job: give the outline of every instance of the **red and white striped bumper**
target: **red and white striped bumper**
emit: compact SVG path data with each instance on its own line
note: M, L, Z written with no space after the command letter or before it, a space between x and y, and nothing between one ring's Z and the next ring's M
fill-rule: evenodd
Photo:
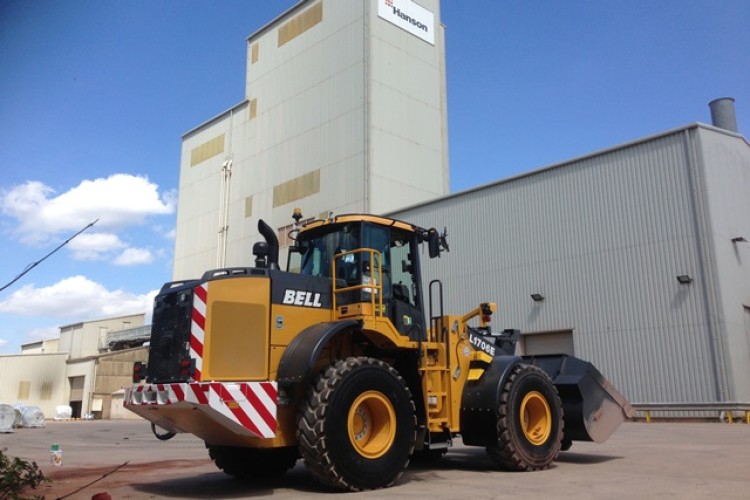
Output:
M208 382L196 382L194 383L148 384L132 386L126 389L124 405L129 410L159 425L163 424L165 416L160 410L176 410L180 408L203 411L218 423L248 437L271 438L275 436L277 428L277 382L244 382L230 383Z

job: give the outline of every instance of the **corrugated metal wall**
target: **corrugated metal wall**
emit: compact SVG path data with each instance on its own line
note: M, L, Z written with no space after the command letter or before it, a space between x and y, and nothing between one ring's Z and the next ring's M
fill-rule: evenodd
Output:
M111 331L118 331L126 328L143 326L145 319L145 313L144 313L87 321L74 325L62 327L58 349L69 354L70 359L79 358L98 354L101 343L106 340L106 334Z
M95 382L91 397L92 403L91 410L97 418L113 418L113 401L112 394L132 385L133 364L137 361L145 363L148 359L148 346L116 352L99 357L97 361ZM122 399L115 396L114 411L114 418L135 418L136 416L122 407Z
M133 365L135 361L140 361L144 363L148 361L148 347L141 347L117 352L99 357L96 372L96 377L94 388L94 393L109 395L114 392L129 387L132 383Z
M714 129L699 128L692 132L696 135L696 155L704 166L706 239L709 243L706 253L716 290L717 345L719 370L726 373L725 390L726 399L737 401L750 401L750 315L750 153L750 144L731 133Z
M0 403L13 405L17 403L40 407L46 418L53 418L55 414L55 406L68 403L69 386L66 377L67 353L56 353L54 354L31 354L4 356L0 356ZM25 382L28 386L28 393L19 398L19 387Z
M716 401L717 387L703 283L679 284L675 276L685 274L695 278L701 271L701 258L696 240L697 222L693 197L695 168L688 154L690 145L685 131L677 131L392 214L396 217L430 227L448 227L451 252L424 264L425 279L438 278L444 282L448 310L454 314L474 308L479 301L494 300L500 307L495 324L500 328L520 328L523 333L572 330L576 354L598 366L632 401ZM546 297L541 303L530 299L533 292Z

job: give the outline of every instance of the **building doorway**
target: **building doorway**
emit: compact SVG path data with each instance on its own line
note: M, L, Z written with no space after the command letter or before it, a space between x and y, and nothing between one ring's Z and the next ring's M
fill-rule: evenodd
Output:
M572 330L559 330L561 331L541 332L528 332L521 335L520 347L523 355L567 354L570 355L575 355L573 336Z
M76 377L69 377L70 391L69 404L72 410L71 417L75 419L81 418L82 406L84 390L85 376L78 376Z

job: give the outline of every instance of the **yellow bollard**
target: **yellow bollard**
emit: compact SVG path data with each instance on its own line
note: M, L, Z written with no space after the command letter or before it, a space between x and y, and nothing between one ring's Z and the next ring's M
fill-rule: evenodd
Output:
M651 412L648 410L645 411L646 417L646 423L651 423Z

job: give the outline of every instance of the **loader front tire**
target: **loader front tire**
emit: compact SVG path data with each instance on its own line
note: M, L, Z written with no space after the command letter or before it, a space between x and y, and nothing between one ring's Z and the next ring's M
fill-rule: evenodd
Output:
M531 365L519 364L512 371L503 387L497 417L497 442L487 448L487 452L495 463L504 469L523 471L530 471L548 468L557 457L561 448L564 427L562 404L556 388L543 370Z
M376 359L363 357L353 357L337 362L322 373L311 388L303 405L298 423L298 437L300 453L308 467L320 482L341 490L355 491L387 487L397 481L408 465L414 446L416 435L415 407L409 390L399 373L386 363Z

